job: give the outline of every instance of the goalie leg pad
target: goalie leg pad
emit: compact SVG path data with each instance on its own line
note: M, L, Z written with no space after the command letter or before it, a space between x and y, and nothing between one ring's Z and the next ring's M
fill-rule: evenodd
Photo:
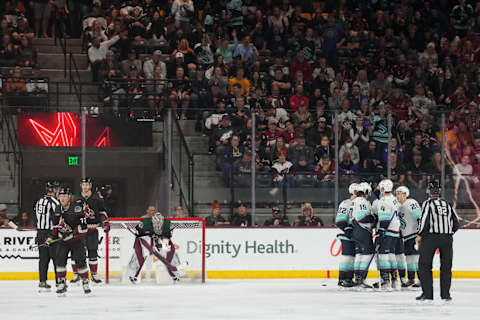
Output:
M134 251L127 267L127 270L129 277L136 278L137 278L145 261L148 256L150 251L145 247L144 247L143 243L147 241L141 238L137 238L134 243Z

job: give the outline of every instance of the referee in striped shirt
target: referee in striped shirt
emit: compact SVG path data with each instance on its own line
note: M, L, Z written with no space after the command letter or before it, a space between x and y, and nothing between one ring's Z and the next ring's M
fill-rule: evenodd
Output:
M59 189L59 182L47 182L46 189L46 194L36 202L34 209L36 218L37 235L36 240L37 244L43 244L50 234L52 227L58 223L58 217L54 214L59 212L60 208L60 203L57 198L57 194ZM50 260L52 260L55 268L56 248L56 244L52 244L49 246L42 246L38 248L39 252L39 278L40 282L39 284L40 292L50 292L51 286L46 283L47 278L48 268Z
M419 248L419 268L418 273L423 291L422 295L416 298L418 301L433 301L433 295L432 263L436 250L439 249L440 253L440 295L442 300L447 302L452 299L450 295L452 261L453 253L453 234L458 230L459 226L458 217L455 211L448 202L440 198L440 188L438 182L436 181L429 184L427 191L429 198L423 202L422 209L422 215L418 234L416 241Z

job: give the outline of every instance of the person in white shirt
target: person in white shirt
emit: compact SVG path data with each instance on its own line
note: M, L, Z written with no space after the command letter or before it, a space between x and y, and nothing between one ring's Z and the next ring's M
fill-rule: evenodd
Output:
M100 42L102 40L98 37L93 40L93 44L88 50L88 57L92 68L93 78L93 82L97 82L99 78L99 72L101 64L106 58L107 52L111 46L115 44L120 38L118 35L107 41Z
M166 79L167 71L166 64L162 61L160 60L162 52L159 50L155 50L153 53L151 58L144 62L143 67L143 72L145 76L145 78L149 80L154 78L154 70L156 66L160 66L161 70L161 74L163 79Z

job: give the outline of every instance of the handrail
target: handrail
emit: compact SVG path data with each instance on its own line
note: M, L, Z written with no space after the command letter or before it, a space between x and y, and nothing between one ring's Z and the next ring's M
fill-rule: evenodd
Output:
M69 64L70 92L71 90L71 85L73 85L75 93L77 97L79 104L80 110L81 112L82 104L82 92L81 87L82 89L82 84L76 61L72 52L70 52L69 57ZM76 76L78 80L79 88L77 88L75 77L71 75L75 75ZM72 64L74 69L74 74L72 72Z
M11 115L6 108L2 108L1 114L2 130L7 139L5 147L6 149L4 153L9 154L13 154L14 160L13 170L9 170L13 186L18 188L17 197L17 204L21 204L21 194L20 190L21 182L21 172L23 165L23 155L20 147L18 141L18 134L14 124L12 122ZM2 103L5 103L5 98L2 98Z
M57 33L61 33L59 34L64 36L58 41L62 50L63 55L64 59L64 77L66 80L67 76L67 44L66 31L66 27L65 20L61 18L60 19L56 19L56 26L54 34L54 44L56 47L57 43Z

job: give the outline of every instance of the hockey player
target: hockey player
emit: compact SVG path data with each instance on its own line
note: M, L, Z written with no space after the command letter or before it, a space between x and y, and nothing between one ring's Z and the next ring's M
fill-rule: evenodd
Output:
M357 183L352 183L348 189L350 196L349 198L341 202L338 209L335 221L336 226L344 232L337 235L337 239L341 241L342 249L342 259L339 266L339 277L338 286L343 287L353 287L353 280L355 256L355 244L351 238L353 231L352 223L353 201L356 197L357 190L359 186Z
M79 275L82 280L83 289L85 294L90 293L88 274L88 269L86 263L86 257L85 248L82 240L87 233L88 229L87 222L88 218L84 213L82 200L78 200L74 202L71 201L72 195L68 188L62 188L59 193L59 199L62 206L55 213L58 224L52 230L50 235L45 242L48 246L58 241L56 256L56 276L58 280L57 294L62 296L67 292L66 279L66 266L69 253L71 257L76 263Z
M417 234L418 227L421 216L421 209L419 204L415 199L409 198L409 188L402 186L396 189L396 196L400 206L398 212L399 219L400 219L402 235L404 244L404 255L406 259L406 268L408 271L408 281L402 280L402 275L400 274L402 282L402 287L421 287L415 283L415 274L418 270L418 262L419 256L417 251L415 248L415 238ZM400 266L399 268L399 274L400 272Z
M357 190L356 197L353 201L352 223L353 227L352 239L355 243L355 252L356 250L354 266L355 280L355 285L359 286L362 288L370 288L372 287L364 282L368 273L369 262L374 252L374 246L372 240L372 231L375 221L375 217L372 215L370 202L366 199L368 196L368 188L364 185L360 185Z
M379 200L374 202L373 209L373 213L377 215L378 219L375 242L378 249L378 263L381 279L381 283L374 284L374 287L380 287L384 289L394 288L398 288L397 271L397 266L395 254L395 247L400 236L400 221L397 214L398 212L399 203L392 193L393 189L393 182L388 179L384 179L379 183L379 187L381 196ZM390 275L392 279L390 280Z
M74 201L81 200L83 204L83 209L88 216L88 233L84 240L87 250L88 258L88 262L91 274L91 278L92 282L98 284L102 282L97 276L98 262L98 246L99 242L98 227L102 227L106 233L110 230L110 226L107 213L104 207L103 199L96 194L92 192L92 178L82 178L80 185L82 194L75 196ZM72 283L77 283L80 279L77 272L77 267L74 261L72 261L72 268L75 275L71 282Z
M171 240L172 234L171 224L169 220L164 218L159 211L151 217L144 218L136 227L136 239L134 245L134 251L127 268L127 272L130 280L134 285L137 281L137 278L146 259L150 255L155 255L159 260L163 262L169 274L172 278L175 284L183 274L183 269L174 245ZM151 244L153 241L153 247Z

